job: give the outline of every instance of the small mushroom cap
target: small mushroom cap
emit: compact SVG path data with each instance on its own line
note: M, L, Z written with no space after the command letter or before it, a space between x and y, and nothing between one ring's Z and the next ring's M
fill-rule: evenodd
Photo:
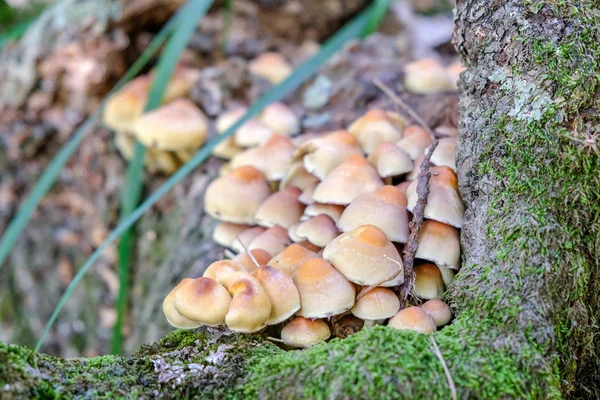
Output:
M419 94L427 94L451 90L453 90L455 85L442 65L436 59L426 58L405 65L405 79L404 84L409 91Z
M309 250L298 244L292 244L285 249L270 260L269 265L280 270L291 277L307 260L318 257L317 254Z
M225 317L225 322L230 329L235 332L248 333L256 332L264 328L271 313L271 303L265 290L255 278L246 272L239 272L232 276L232 283L228 288L232 298L228 311Z
M252 276L257 279L267 294L271 303L271 313L267 321L267 325L273 325L284 321L290 317L300 309L300 298L298 290L294 284L291 277L282 271L268 265L259 267L253 271Z
M213 232L213 240L218 244L224 247L231 248L240 234L250 228L252 227L248 225L230 223L226 222L220 222L215 228Z
M313 203L304 209L304 214L301 219L303 220L308 219L311 217L314 217L320 214L325 214L329 216L333 221L337 223L345 209L345 207L341 205L329 204L317 203Z
M343 232L347 232L367 224L373 225L382 230L391 241L402 243L406 243L409 233L409 216L406 208L407 200L404 194L397 188L393 186L382 186L373 192L361 196L355 199L344 211L338 222L338 226Z
M435 128L434 132L435 132L437 137L447 138L458 137L458 128L451 126L447 125L443 125L436 128Z
M273 84L277 84L286 79L292 71L292 67L281 54L274 52L266 52L261 55L250 62L248 67L251 74L258 76L265 79Z
M218 133L221 134L225 132L244 116L247 111L247 107L237 107L226 111L219 115L215 122L215 128Z
M413 167L413 163L410 157L407 153L392 142L381 142L369 156L368 161L377 171L381 178L398 176L412 171Z
M175 156L174 153L167 151L153 148L149 148L147 152L146 163L149 169L154 171L155 170L168 174L172 174L178 169L180 165Z
M419 232L418 246L414 257L433 262L438 265L445 266L452 268L457 269L460 258L460 252L459 233L457 228L432 220L426 220L423 224Z
M255 215L260 206L270 196L270 188L263 174L256 168L249 166L243 166L235 169L228 175L219 178L213 181L208 187L205 196L205 211L214 218L228 222L243 224L253 224L255 221Z
M456 172L456 148L457 140L456 136L451 138L444 138L440 139L438 144L431 156L431 161L434 165L439 166L446 166L450 168Z
M280 184L280 189L285 189L288 187L293 186L303 190L311 185L319 182L319 179L315 176L309 173L301 162L294 162L291 166L286 176L282 180Z
M256 238L267 230L265 227L256 226L247 229L240 234L238 236L234 241L231 248L237 253L241 253L245 252L248 247L252 242Z
M204 325L215 326L223 324L231 301L231 297L228 291L221 285L214 280L206 277L201 277L189 281L179 287L175 294L174 303L175 309L184 317L191 320L196 321Z
M302 193L299 197L299 201L305 205L309 205L314 203L313 196L315 190L319 183L319 181L318 181L311 184L304 189Z
M182 65L177 65L165 90L164 97L164 102L166 102L179 98L188 96L191 89L198 80L201 74L200 70ZM150 74L153 79L155 75L154 69Z
M432 143L431 137L427 131L421 127L416 125L411 125L405 129L403 138L396 143L397 147L405 151L409 155L412 160L417 160Z
M406 176L407 181L411 181L417 179L421 171L421 167L423 162L425 158L425 154L421 154L414 162L414 166L412 171Z
M356 198L363 194L371 192L382 186L383 183L375 170L370 166L365 158L361 156L355 155L349 157L341 164L337 167L318 185L313 194L313 200L321 203L338 204L345 205L349 204Z
M247 272L244 266L232 260L221 260L213 263L204 271L203 276L204 277L212 279L226 288L228 288L232 282L231 279L232 275L237 272Z
M363 155L363 151L357 139L350 133L346 131L336 131L326 135L309 140L301 144L293 155L293 160L302 160L307 171L320 179L324 179L327 175L343 162L351 155Z
M297 316L288 323L281 331L281 338L286 344L305 346L311 346L320 342L327 340L331 335L329 327L324 321L318 319L314 320L308 319L303 317Z
M410 180L406 180L406 181L399 183L401 184L396 185L396 186L406 197L407 189L411 182Z
M398 252L382 230L372 225L363 225L339 236L326 246L322 257L328 261L350 281L363 285L378 285L386 281L402 275L402 261Z
M263 172L269 181L275 181L283 179L290 168L291 158L294 151L294 147L290 139L287 137L276 134L271 136L269 140L260 146L249 149L235 156L232 160L232 166L235 168L247 165L253 166Z
M128 83L120 90L109 97L103 109L103 113L102 120L103 124L112 129L119 131L126 131L130 129L132 123L142 115L151 83L151 76L139 76Z
M159 149L172 151L183 150L193 150L198 148L204 143L207 133L208 126L205 115L190 100L184 99L179 99L143 115L133 123L132 129L136 137L140 142L148 147L155 147Z
M462 66L460 60L456 60L445 69L448 79L453 90L458 90L458 83L460 79L460 75L468 68Z
M401 139L403 131L407 125L404 119L396 113L388 112L378 109L374 109L369 111L360 118L352 123L348 129L349 132L356 136L365 152L370 155L380 143L388 141L395 142Z
M426 299L443 298L444 289L442 277L438 267L434 264L429 263L417 266L413 269L415 276L415 293L419 298Z
M278 254L291 244L291 240L290 240L286 229L280 226L275 226L268 229L255 238L250 244L248 248L250 250L258 248L266 250L271 256Z
M464 205L458 191L458 186L456 174L449 167L431 167L430 189L424 213L424 218L435 220L458 228L462 227L464 215ZM417 202L417 189L418 181L414 180L407 189L408 209L411 213Z
M446 303L439 299L431 299L422 304L421 308L431 316L438 327L445 325L451 321L452 317L452 313L450 307Z
M304 241L306 239L304 239L300 236L297 233L297 229L301 222L298 222L288 229L288 235L292 241L296 243Z
M282 135L290 136L296 133L300 130L300 120L289 107L284 104L279 102L275 102L265 107L265 108L259 117L259 121L274 131Z
M442 266L438 266L444 285L445 288L449 287L449 285L453 282L455 275L456 271L454 269L447 267Z
M259 266L265 265L271 260L271 256L266 250L260 249L254 249L247 252L243 252L232 258L232 262L233 261L243 266L247 272L251 273L258 267L252 258L253 256ZM251 253L252 257L248 254Z
M243 147L249 147L260 146L270 139L275 133L274 131L259 121L252 119L243 124L235 133L234 137L236 145Z
M426 312L419 307L411 306L401 310L393 317L389 320L388 326L400 330L410 330L425 334L430 334L436 331L436 325L432 317Z
M194 321L184 317L175 309L174 305L175 295L179 288L193 280L189 278L184 278L166 297L163 302L163 311L167 320L172 326L176 328L187 329L191 329L196 328L202 325L201 323Z
M355 290L353 285L338 271L330 264L326 261L320 258L311 258L304 263L296 272L293 276L293 280L300 293L301 307L297 314L307 318L324 318L343 313L349 309L354 305L355 295Z
M335 223L327 214L320 214L301 223L297 226L296 233L298 236L307 240L311 243L320 247L323 247L330 243L339 233L339 232Z
M279 225L288 229L299 221L306 206L299 202L298 198L301 193L300 189L293 187L289 187L281 191L273 194L261 205L256 214L256 221L258 225L266 227L271 227Z
M237 155L244 151L244 148L237 145L234 138L230 136L226 138L215 147L213 148L212 153L215 156L227 160L229 160L233 158Z
M364 320L375 320L391 318L393 316L400 310L400 302L398 298L391 289L379 287L373 289L361 297L361 294L369 288L364 288L358 293L357 297L359 298L351 310L353 315Z

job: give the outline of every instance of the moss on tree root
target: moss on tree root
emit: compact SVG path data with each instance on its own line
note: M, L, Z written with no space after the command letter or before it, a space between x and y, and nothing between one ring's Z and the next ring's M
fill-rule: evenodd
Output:
M600 126L600 9L594 0L534 2L511 0L493 3L467 0L458 3L456 43L470 68L461 82L461 133L458 152L461 191L468 207L462 236L463 268L448 293L457 315L455 322L434 335L455 382L459 398L523 398L600 397L599 337L600 249L600 158L591 148L599 139L590 139ZM428 337L377 326L342 340L336 340L301 351L286 352L259 338L203 329L196 332L175 332L152 346L145 346L132 358L102 357L86 360L62 360L4 345L0 347L0 381L6 392L24 396L107 397L178 397L193 396L228 398L450 398L450 390L439 359L433 354Z

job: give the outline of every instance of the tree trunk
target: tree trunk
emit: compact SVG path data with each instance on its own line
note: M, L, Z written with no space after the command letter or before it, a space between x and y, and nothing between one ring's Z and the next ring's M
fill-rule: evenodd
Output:
M533 3L525 0L496 1L459 0L455 42L469 70L462 75L458 161L460 187L467 209L461 240L464 252L462 268L449 292L457 319L433 336L449 369L459 398L600 398L600 368L597 353L600 348L600 306L597 300L600 290L600 163L598 152L600 49L600 9L594 0L562 0ZM214 330L176 331L152 346L145 346L131 358L101 357L84 360L64 360L25 352L19 347L0 345L0 382L5 392L23 396L58 394L68 396L121 395L157 397L203 396L249 398L451 398L449 384L439 358L434 355L429 336L378 327L302 351L286 352L259 338Z

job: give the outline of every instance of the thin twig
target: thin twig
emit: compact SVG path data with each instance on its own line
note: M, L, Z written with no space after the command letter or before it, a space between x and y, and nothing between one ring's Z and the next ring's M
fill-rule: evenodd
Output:
M248 254L251 259L258 269L260 266L259 264L251 252L244 244L238 236L236 239L240 244L244 250L244 252Z
M430 338L433 348L434 353L441 363L446 376L450 390L452 395L452 399L455 400L457 399L457 394L456 389L453 378L449 369L437 344L433 335L431 335Z

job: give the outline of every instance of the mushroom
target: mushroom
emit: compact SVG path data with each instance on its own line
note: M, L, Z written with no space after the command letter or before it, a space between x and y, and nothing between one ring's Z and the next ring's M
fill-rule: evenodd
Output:
M445 288L446 288L453 282L455 275L456 271L453 269L448 267L440 266L438 264L438 268L442 277L442 280Z
M296 272L293 276L293 280L300 293L301 307L297 314L306 318L324 318L340 314L351 308L354 304L355 294L355 290L352 284L338 271L330 264L326 261L320 258L311 258L304 263Z
M348 157L345 161L334 169L316 188L313 194L313 200L321 203L338 204L345 205L349 204L356 198L363 194L369 193L384 185L376 171L370 166L365 158L357 155L353 155Z
M288 235L292 241L296 243L306 240L297 234L297 230L298 226L303 222L299 221L288 229Z
M341 217L338 222L338 226L343 232L347 232L367 224L373 225L382 230L390 241L401 243L406 243L409 233L409 216L406 208L407 200L404 194L397 188L393 186L382 186L373 192L360 196L351 202L349 206L343 212Z
M307 171L320 179L324 179L332 171L343 162L351 155L363 156L363 151L357 139L350 133L346 131L335 131L324 136L315 138L302 143L296 150L293 156L293 160L302 160Z
M411 182L411 180L406 180L395 186L403 193L401 194L404 194L406 196L407 189Z
M214 229L212 237L215 242L221 246L231 248L237 239L240 234L250 228L252 226L241 224L237 224L226 222L220 222Z
M288 187L293 186L303 190L315 183L319 182L318 178L307 171L302 162L296 162L291 165L286 175L281 181L280 185L280 189L285 189Z
M181 315L174 307L175 295L180 288L185 284L193 280L189 278L184 278L166 297L163 302L163 311L167 320L169 324L176 328L187 329L191 329L196 328L202 325L201 323L191 320Z
M413 169L405 178L409 181L416 180L418 177L421 171L421 166L425 158L425 154L423 153L414 161L414 165Z
M264 328L271 314L272 305L266 292L259 282L251 275L246 272L237 272L231 275L231 283L227 288L232 297L228 311L225 317L225 322L230 329L235 332L248 333L256 332Z
M232 258L232 261L236 262L244 267L247 272L251 273L259 266L266 265L271 260L271 256L266 250L260 249L255 249L243 252Z
M236 253L241 253L245 252L250 243L256 238L267 230L265 227L256 226L247 229L237 236L233 243L231 247Z
M318 181L311 184L304 189L299 197L299 201L305 205L309 205L314 203L313 196L315 190L319 183L319 181Z
M419 232L418 245L415 255L415 257L433 262L439 266L446 266L457 270L460 257L460 252L459 233L457 228L434 220L425 220Z
M163 150L173 151L186 150L194 150L200 147L204 143L208 128L206 118L202 112L190 100L184 99L180 99L145 114L136 120L132 125L132 130L139 141L148 147L154 147Z
M427 94L451 90L453 90L455 85L442 65L435 59L425 58L420 60L410 63L405 66L405 77L404 84L409 91L419 94Z
M406 121L398 114L378 109L372 109L360 118L355 121L349 126L348 131L356 136L366 154L371 154L380 143L388 141L395 142L402 138L402 133L407 125Z
M151 77L146 75L137 77L122 87L120 90L109 97L103 109L102 121L104 125L116 131L126 131L130 130L132 123L142 115L151 83Z
M297 316L284 326L281 332L281 339L285 344L306 347L311 346L320 342L327 340L331 335L329 327L324 321L317 319L313 320L298 316Z
M270 315L266 325L273 325L285 321L300 309L300 296L298 290L294 284L291 277L279 269L267 265L257 268L252 272L252 276L257 279L265 291L272 305Z
M220 284L208 277L199 277L201 278L192 279L181 285L174 295L174 307L180 315L193 321L196 321L204 325L215 326L223 324L232 298L228 291Z
M245 267L239 263L235 261L231 260L222 260L211 263L208 267L203 273L203 277L212 279L226 288L228 288L232 282L231 278L234 273L241 272L247 272Z
M325 214L320 214L299 224L296 230L296 235L301 238L305 239L316 246L323 247L329 244L339 233L335 223L332 218Z
M464 205L458 191L458 186L456 174L449 167L431 167L430 189L424 213L425 218L434 220L459 228L462 226L464 214ZM418 181L414 180L407 188L408 210L412 212L417 202L417 189Z
M329 216L333 221L337 223L341 216L344 211L345 207L341 205L329 204L318 203L314 203L305 208L302 218L301 216L301 220L305 220L316 216L320 214L325 214Z
M282 271L291 277L307 260L318 257L317 254L309 250L298 244L292 244L283 251L278 254L269 261L269 265Z
M245 166L253 166L263 172L269 181L278 181L284 178L290 168L291 158L294 151L294 147L290 139L287 137L276 134L271 136L269 140L260 146L249 149L235 156L231 162L234 168Z
M278 102L267 105L257 119L276 133L287 136L291 136L297 133L300 129L300 120L289 107L288 108L285 104Z
M322 250L322 248L318 246L313 244L307 240L303 240L305 241L301 241L297 242L297 244L309 250L318 254L321 254Z
M205 211L215 218L228 222L243 224L253 224L255 221L255 215L260 206L270 196L270 188L263 174L256 168L249 166L244 166L235 169L228 175L219 178L215 180L208 186L205 196Z
M442 277L438 268L435 264L427 263L414 267L415 280L414 287L417 297L425 299L443 298L444 288Z
M382 230L372 225L363 225L339 236L326 246L322 257L328 261L350 281L362 285L379 285L384 282L402 275L402 261L398 252Z
M301 193L300 189L292 186L273 194L261 204L256 213L256 224L269 228L278 225L288 229L299 221L306 206L299 202L298 198Z
M417 160L421 156L422 156L426 148L432 144L432 141L429 133L421 127L416 125L411 125L405 129L403 138L396 143L397 147L405 151L409 155L412 160Z
M369 156L368 160L371 166L376 169L380 177L385 178L389 178L405 174L413 170L413 163L409 155L403 150L392 142L381 142Z
M436 137L449 138L454 138L458 136L458 128L457 128L453 126L445 125L441 125L443 126L439 126L433 131L436 133Z
M274 52L266 52L253 60L249 63L248 67L251 74L265 79L273 84L277 84L286 79L292 73L292 67L281 54Z
M244 107L240 107L229 110L223 113L216 119L215 124L216 131L220 134L224 133L240 119L248 110ZM226 159L230 159L244 150L244 148L236 144L234 136L229 136L220 143L212 150L212 154L218 157Z
M351 310L352 314L365 321L365 326L372 326L383 322L383 320L390 318L396 314L400 308L400 302L398 298L391 289L379 287L371 289L364 287L357 295L358 299ZM366 294L362 295L366 290L370 290Z
M468 69L462 66L460 59L453 62L448 66L445 69L448 79L453 90L458 90L458 83L460 79L460 74Z
M259 121L253 119L248 121L244 124L235 132L234 139L237 146L248 147L260 146L269 140L275 133L274 131Z
M393 317L389 321L387 325L395 329L402 330L410 330L424 334L430 334L436 331L436 325L432 317L419 307L411 306L401 310Z
M445 325L451 321L452 317L452 313L450 307L446 303L439 299L431 299L422 304L421 308L431 316L438 327Z
M163 150L152 148L148 148L147 153L146 160L146 164L151 171L160 171L165 173L170 174L174 173L179 167L179 163L177 159L173 153Z
M277 225L268 229L256 237L247 248L250 250L258 248L266 250L272 257L284 250L291 243L286 229Z
M451 137L449 138L445 138L439 139L438 145L433 152L430 159L432 163L436 166L446 166L450 168L454 171L457 172L455 157L456 159L456 151L457 137Z

